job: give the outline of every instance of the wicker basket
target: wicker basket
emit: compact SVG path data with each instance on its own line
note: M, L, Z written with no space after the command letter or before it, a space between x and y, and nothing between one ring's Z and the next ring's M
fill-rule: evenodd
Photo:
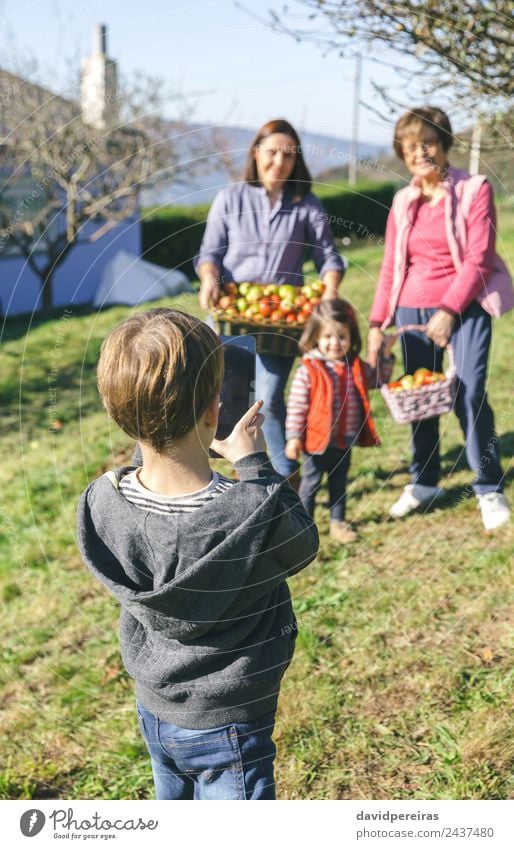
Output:
M454 405L457 385L456 371L452 347L448 344L448 366L445 379L432 384L401 390L392 390L386 385L381 386L381 392L395 422L402 424L434 417L451 411Z
M299 355L298 343L303 331L303 327L297 327L286 324L271 324L248 322L233 320L221 315L213 315L215 329L218 334L227 336L254 335L256 340L256 351L260 354L269 354L281 356L295 356Z

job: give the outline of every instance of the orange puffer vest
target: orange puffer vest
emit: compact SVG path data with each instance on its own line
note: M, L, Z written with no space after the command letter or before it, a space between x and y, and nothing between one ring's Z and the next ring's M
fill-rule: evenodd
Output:
M305 450L312 454L323 454L330 443L333 414L333 396L334 390L332 378L323 360L304 357L302 361L309 374L311 385L311 402L307 416L305 439ZM357 444L362 447L373 447L381 444L375 425L371 416L366 372L364 363L359 357L355 357L351 366L355 387L362 403L363 413L363 422L358 435ZM343 404L337 427L337 436L344 440L345 432L345 408ZM344 391L346 365L343 363L335 365L342 391Z

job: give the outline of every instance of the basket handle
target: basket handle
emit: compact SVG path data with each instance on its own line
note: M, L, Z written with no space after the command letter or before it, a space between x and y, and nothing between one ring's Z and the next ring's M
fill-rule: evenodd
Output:
M447 377L453 377L456 373L455 361L453 347L450 342L446 347L448 355L448 367L446 373ZM395 335L398 336L406 332L413 331L426 332L427 325L415 324L410 324L399 328L397 328Z

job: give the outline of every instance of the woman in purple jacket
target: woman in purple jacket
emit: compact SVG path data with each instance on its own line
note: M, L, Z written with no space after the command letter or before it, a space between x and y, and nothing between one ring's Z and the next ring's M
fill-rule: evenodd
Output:
M485 529L492 530L509 521L510 509L502 491L503 479L493 413L487 399L486 384L488 355L491 341L491 316L489 312L487 283L494 268L500 267L501 262L495 253L496 221L492 187L484 177L470 175L449 166L447 154L453 139L450 121L442 110L432 107L410 110L398 120L395 130L394 150L413 176L411 183L396 194L387 223L384 258L370 317L369 362L374 363L383 341L383 331L387 326L426 325L426 332L405 332L401 337L406 373L412 373L421 366L441 372L443 350L451 341L459 381L455 408L466 442L466 458L476 477L473 484ZM411 481L389 511L394 519L434 503L445 494L438 486L440 470L439 417L432 417L412 424Z
M220 191L210 209L206 229L196 264L196 269L201 282L200 303L205 310L218 302L222 281L303 285L302 269L306 254L310 254L325 285L324 299L335 299L346 265L335 249L327 215L322 205L310 191L312 179L304 160L298 135L286 120L273 120L264 125L256 135L250 146L242 182L230 185ZM287 476L296 471L298 465L285 457L285 414L284 391L295 356L257 355L256 374L256 397L264 400L265 423L263 428L270 455L277 471Z

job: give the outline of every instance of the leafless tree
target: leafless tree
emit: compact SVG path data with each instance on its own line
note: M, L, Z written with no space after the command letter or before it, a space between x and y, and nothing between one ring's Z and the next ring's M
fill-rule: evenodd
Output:
M292 9L285 6L282 12L270 11L270 21L273 27L301 39L315 40L326 46L344 51L363 43L372 46L385 45L399 54L413 56L417 60L427 93L452 89L457 97L467 96L469 104L484 107L485 102L491 111L505 112L511 109L511 98L514 91L514 20L512 0L366 0L296 0L303 11L302 17L295 16ZM373 56L371 48L367 55Z
M16 245L40 281L43 309L52 306L52 284L55 271L76 245L85 240L97 239L118 223L136 213L140 190L160 179L170 180L178 164L169 121L164 123L160 116L163 88L161 80L137 76L119 87L116 97L115 119L98 129L85 123L77 98L55 95L46 88L7 71L0 71L0 129L2 137L2 167L0 183L0 251ZM98 225L88 238L84 231L89 221Z

